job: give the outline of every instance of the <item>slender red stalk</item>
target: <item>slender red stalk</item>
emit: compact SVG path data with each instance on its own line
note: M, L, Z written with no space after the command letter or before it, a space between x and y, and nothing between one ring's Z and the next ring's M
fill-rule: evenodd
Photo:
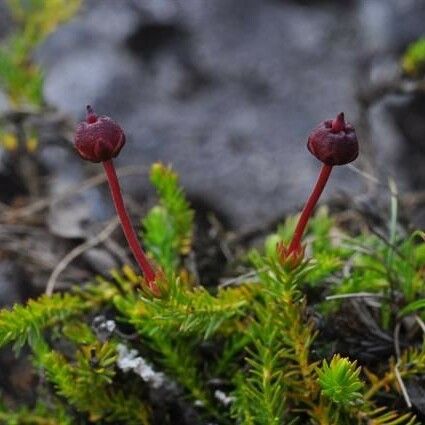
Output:
M299 219L291 242L288 249L288 253L299 251L301 248L301 239L305 230L306 226L316 204L321 195L330 175L333 166L329 165L323 164L321 171L317 180L315 186L306 203Z
M146 280L149 287L152 291L157 293L158 289L155 283L155 272L141 247L134 229L132 225L124 204L118 179L112 159L102 162L106 173L111 193L117 213L121 222L123 231L132 252L145 277Z

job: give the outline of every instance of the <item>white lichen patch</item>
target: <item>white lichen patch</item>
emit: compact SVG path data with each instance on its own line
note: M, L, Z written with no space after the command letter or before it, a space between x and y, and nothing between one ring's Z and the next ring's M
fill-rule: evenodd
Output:
M218 390L217 389L214 393L215 398L225 406L232 404L235 398L231 396L225 395L227 394L222 391Z
M118 344L117 349L118 354L117 365L119 368L125 372L132 371L139 376L146 382L156 389L164 386L167 382L165 375L161 372L156 372L139 354L137 350L133 349L128 349L128 347L123 344Z
M117 326L115 321L106 319L106 316L100 315L95 317L92 323L92 327L96 334L99 339L103 342L107 340L113 335L116 330Z

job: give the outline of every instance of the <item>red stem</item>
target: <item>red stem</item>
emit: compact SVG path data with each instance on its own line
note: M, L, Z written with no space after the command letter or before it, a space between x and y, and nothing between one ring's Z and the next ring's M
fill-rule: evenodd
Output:
M155 272L141 247L134 229L132 225L124 204L118 179L112 159L103 162L103 164L107 177L114 204L122 226L123 231L132 252L144 275L150 289L153 290L157 290L155 282Z
M298 251L301 247L301 239L309 219L317 202L321 195L330 175L333 166L324 164L317 180L315 186L306 203L299 219L291 242L288 249L289 253Z

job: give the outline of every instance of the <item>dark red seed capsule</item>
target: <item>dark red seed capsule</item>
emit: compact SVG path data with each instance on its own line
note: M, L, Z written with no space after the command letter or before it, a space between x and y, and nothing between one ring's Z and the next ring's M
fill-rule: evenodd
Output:
M125 143L125 135L122 129L117 123L107 116L102 116L98 117L90 106L87 106L87 112L86 121L80 122L76 128L75 137L75 148L83 159L96 163L109 160L117 156L121 150Z
M307 147L312 154L322 162L327 165L341 165L349 163L353 161L357 158L359 151L358 140L354 129L352 125L345 122L344 114L340 113L334 120L327 120L320 123L311 133L308 139Z

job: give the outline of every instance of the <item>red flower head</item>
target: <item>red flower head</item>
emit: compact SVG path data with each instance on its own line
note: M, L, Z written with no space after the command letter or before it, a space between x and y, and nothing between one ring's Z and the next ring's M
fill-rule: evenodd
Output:
M87 113L86 120L78 124L75 134L75 148L83 159L96 163L109 160L117 156L125 143L125 135L122 129L117 123L107 116L102 116L98 117L94 112L91 106L87 106Z
M358 140L354 129L352 125L344 121L344 113L340 113L334 120L327 120L320 123L311 133L309 137L307 146L310 152L323 163L331 166L347 164L353 161L357 158L359 151Z

